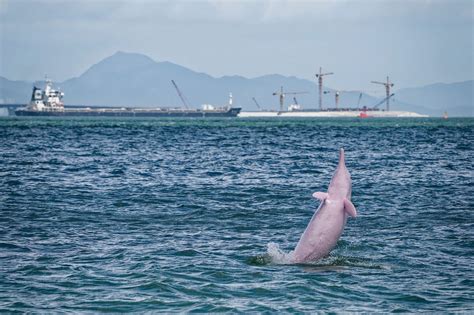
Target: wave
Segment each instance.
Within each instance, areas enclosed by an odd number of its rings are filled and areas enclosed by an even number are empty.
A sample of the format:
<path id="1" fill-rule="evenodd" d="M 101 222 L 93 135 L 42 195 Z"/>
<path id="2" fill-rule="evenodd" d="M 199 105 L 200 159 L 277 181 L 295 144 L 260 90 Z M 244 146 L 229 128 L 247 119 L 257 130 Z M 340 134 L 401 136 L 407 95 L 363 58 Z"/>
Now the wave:
<path id="1" fill-rule="evenodd" d="M 372 259 L 360 257 L 341 255 L 333 251 L 329 256 L 319 260 L 302 263 L 295 263 L 293 259 L 293 251 L 286 252 L 280 248 L 278 244 L 273 242 L 267 243 L 267 252 L 264 254 L 250 257 L 247 261 L 250 265 L 260 266 L 271 265 L 298 265 L 315 271 L 319 270 L 321 271 L 337 269 L 343 269 L 349 267 L 353 267 L 373 269 L 391 269 L 390 267 L 376 262 Z"/>

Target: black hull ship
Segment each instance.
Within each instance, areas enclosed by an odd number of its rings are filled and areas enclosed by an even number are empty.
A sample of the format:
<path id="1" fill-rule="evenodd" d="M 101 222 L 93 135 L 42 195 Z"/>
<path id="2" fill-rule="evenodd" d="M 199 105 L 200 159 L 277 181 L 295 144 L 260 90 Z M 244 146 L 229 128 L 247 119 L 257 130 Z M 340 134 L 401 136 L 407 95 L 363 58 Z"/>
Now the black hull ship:
<path id="1" fill-rule="evenodd" d="M 83 109 L 66 109 L 62 111 L 42 111 L 23 109 L 19 109 L 14 112 L 18 116 L 56 116 L 60 117 L 65 116 L 92 116 L 115 117 L 197 117 L 195 118 L 204 117 L 237 117 L 242 108 L 215 109 L 211 110 L 191 109 L 168 109 L 164 108 L 152 109 L 125 108 L 121 109 L 109 108 L 98 108 L 90 109 L 87 108 Z"/>
<path id="2" fill-rule="evenodd" d="M 56 116 L 60 117 L 67 116 L 91 116 L 114 117 L 191 117 L 199 118 L 206 117 L 236 117 L 240 114 L 241 108 L 232 106 L 232 95 L 230 95 L 229 104 L 223 107 L 215 107 L 209 104 L 203 105 L 203 109 L 177 108 L 160 108 L 106 107 L 100 108 L 96 107 L 92 108 L 88 107 L 74 108 L 65 108 L 62 99 L 65 94 L 60 91 L 52 88 L 52 82 L 46 79 L 46 84 L 44 90 L 34 87 L 30 103 L 26 107 L 15 110 L 15 115 L 20 116 Z"/>

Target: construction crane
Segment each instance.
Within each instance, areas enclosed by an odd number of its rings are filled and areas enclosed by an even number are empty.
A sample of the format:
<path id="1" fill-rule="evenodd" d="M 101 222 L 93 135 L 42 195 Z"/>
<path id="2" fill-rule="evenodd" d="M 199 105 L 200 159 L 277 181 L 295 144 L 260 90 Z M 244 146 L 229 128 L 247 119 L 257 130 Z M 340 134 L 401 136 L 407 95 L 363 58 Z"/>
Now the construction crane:
<path id="1" fill-rule="evenodd" d="M 325 73 L 322 73 L 322 67 L 320 67 L 319 72 L 319 74 L 316 74 L 317 79 L 318 77 L 319 91 L 319 110 L 322 110 L 323 107 L 322 102 L 322 98 L 323 90 L 322 92 L 323 84 L 323 77 L 327 75 L 331 75 L 335 73 L 331 72 Z"/>
<path id="2" fill-rule="evenodd" d="M 364 93 L 360 93 L 358 100 L 357 107 L 358 109 L 360 105 L 360 104 L 363 94 Z"/>
<path id="3" fill-rule="evenodd" d="M 390 81 L 388 75 L 387 78 L 387 82 L 373 81 L 371 81 L 371 83 L 380 84 L 385 86 L 386 92 L 386 110 L 388 111 L 390 110 L 389 105 L 389 100 L 391 96 L 390 92 L 390 88 L 394 86 L 395 85 L 391 82 Z"/>
<path id="4" fill-rule="evenodd" d="M 174 80 L 171 80 L 171 81 L 177 92 L 182 102 L 186 109 L 189 109 L 189 106 L 187 101 L 185 97 L 182 93 L 177 85 Z"/>
<path id="5" fill-rule="evenodd" d="M 333 91 L 335 92 L 329 91 L 323 91 L 324 94 L 334 93 L 335 95 L 335 108 L 338 109 L 339 100 L 340 92 L 341 91 Z"/>
<path id="6" fill-rule="evenodd" d="M 255 97 L 252 97 L 253 100 L 259 110 L 261 110 L 261 108 Z"/>
<path id="7" fill-rule="evenodd" d="M 278 95 L 279 97 L 280 108 L 280 112 L 283 112 L 283 109 L 284 99 L 287 94 L 295 95 L 298 94 L 305 94 L 309 93 L 305 91 L 303 92 L 284 92 L 283 90 L 283 86 L 281 86 L 281 88 L 279 92 L 275 92 L 271 95 Z"/>
<path id="8" fill-rule="evenodd" d="M 390 98 L 394 96 L 395 95 L 393 92 L 392 94 L 388 96 L 375 105 L 374 104 L 373 109 L 375 109 L 383 103 L 387 101 L 388 102 Z"/>

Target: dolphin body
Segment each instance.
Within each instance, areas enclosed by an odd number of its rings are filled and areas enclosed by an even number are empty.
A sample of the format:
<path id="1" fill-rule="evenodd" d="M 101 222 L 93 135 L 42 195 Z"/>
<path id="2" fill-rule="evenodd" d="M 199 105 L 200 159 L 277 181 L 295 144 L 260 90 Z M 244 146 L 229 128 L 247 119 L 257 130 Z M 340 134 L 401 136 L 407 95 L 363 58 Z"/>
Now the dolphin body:
<path id="1" fill-rule="evenodd" d="M 301 237 L 293 253 L 293 262 L 297 263 L 301 263 L 318 260 L 328 255 L 335 246 L 343 231 L 348 216 L 357 217 L 356 209 L 350 200 L 351 196 L 351 177 L 345 165 L 344 151 L 341 147 L 338 165 L 329 185 L 328 192 L 315 192 L 312 196 L 322 201 L 319 206 Z"/>

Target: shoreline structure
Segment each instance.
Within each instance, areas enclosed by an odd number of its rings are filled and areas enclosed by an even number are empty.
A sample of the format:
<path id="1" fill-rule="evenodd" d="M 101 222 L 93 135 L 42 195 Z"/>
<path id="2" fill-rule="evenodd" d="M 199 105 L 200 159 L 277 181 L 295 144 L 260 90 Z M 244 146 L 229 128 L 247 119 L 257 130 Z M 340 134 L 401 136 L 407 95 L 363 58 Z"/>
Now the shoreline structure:
<path id="1" fill-rule="evenodd" d="M 268 111 L 241 111 L 238 116 L 242 118 L 253 118 L 288 117 L 302 117 L 300 118 L 308 117 L 306 118 L 315 117 L 328 117 L 361 117 L 361 111 L 307 111 L 309 112 L 301 111 L 290 111 L 286 112 Z M 425 115 L 414 112 L 402 111 L 368 111 L 366 117 L 371 118 L 379 118 L 414 117 L 430 117 L 427 115 Z"/>

